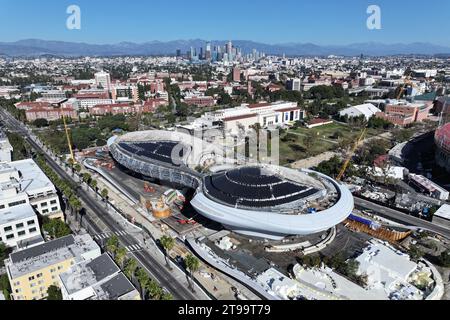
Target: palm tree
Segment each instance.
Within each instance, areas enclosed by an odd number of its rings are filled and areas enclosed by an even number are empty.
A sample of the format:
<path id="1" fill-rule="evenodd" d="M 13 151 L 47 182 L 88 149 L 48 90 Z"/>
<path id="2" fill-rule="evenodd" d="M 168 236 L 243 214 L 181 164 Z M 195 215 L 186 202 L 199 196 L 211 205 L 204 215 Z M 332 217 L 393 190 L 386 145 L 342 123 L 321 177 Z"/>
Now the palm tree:
<path id="1" fill-rule="evenodd" d="M 108 251 L 115 257 L 117 251 L 119 246 L 119 240 L 117 236 L 111 236 L 107 241 L 106 245 L 107 251 Z"/>
<path id="2" fill-rule="evenodd" d="M 72 178 L 74 175 L 74 171 L 75 173 L 74 168 L 74 162 L 73 158 L 69 158 L 68 160 L 68 164 L 72 171 Z"/>
<path id="3" fill-rule="evenodd" d="M 73 168 L 77 173 L 78 174 L 81 172 L 82 168 L 80 164 L 75 164 L 73 167 Z"/>
<path id="4" fill-rule="evenodd" d="M 160 300 L 173 300 L 173 295 L 167 292 L 164 292 L 161 297 Z"/>
<path id="5" fill-rule="evenodd" d="M 193 276 L 195 272 L 197 272 L 200 266 L 200 263 L 198 259 L 191 254 L 188 254 L 184 259 L 187 270 L 188 268 L 190 278 L 193 280 L 194 279 Z M 190 281 L 188 276 L 188 280 L 189 288 L 193 291 L 191 292 L 195 292 L 195 290 Z"/>
<path id="6" fill-rule="evenodd" d="M 164 291 L 162 289 L 158 284 L 157 282 L 152 279 L 150 279 L 147 283 L 146 288 L 148 292 L 150 297 L 154 300 L 160 300 L 161 296 L 162 296 Z"/>
<path id="7" fill-rule="evenodd" d="M 117 263 L 121 266 L 121 270 L 122 269 L 124 268 L 124 264 L 127 254 L 127 250 L 123 247 L 121 247 L 117 249 L 115 259 Z"/>
<path id="8" fill-rule="evenodd" d="M 106 208 L 108 203 L 107 198 L 109 193 L 107 189 L 103 189 L 101 192 L 101 196 L 102 198 L 105 202 L 105 203 Z"/>
<path id="9" fill-rule="evenodd" d="M 82 205 L 79 199 L 74 196 L 72 196 L 69 201 L 71 208 L 73 208 L 73 209 L 75 213 L 75 217 L 77 217 L 77 216 L 80 211 L 82 207 Z M 80 214 L 80 228 L 81 226 L 82 220 L 82 216 Z"/>
<path id="10" fill-rule="evenodd" d="M 168 256 L 173 248 L 175 244 L 175 240 L 171 237 L 165 235 L 161 237 L 160 242 L 164 249 L 166 264 L 169 269 L 172 270 L 172 269 L 169 263 Z"/>
<path id="11" fill-rule="evenodd" d="M 143 268 L 139 268 L 136 273 L 136 276 L 140 286 L 141 290 L 141 295 L 143 300 L 145 300 L 145 296 L 147 284 L 149 280 L 149 277 L 147 273 Z"/>
<path id="12" fill-rule="evenodd" d="M 86 184 L 86 188 L 88 191 L 90 181 L 91 179 L 91 175 L 88 173 L 84 173 L 82 178 L 84 183 Z"/>
<path id="13" fill-rule="evenodd" d="M 95 193 L 95 197 L 97 198 L 97 188 L 98 184 L 97 180 L 92 179 L 90 183 L 90 184 L 93 189 Z"/>
<path id="14" fill-rule="evenodd" d="M 132 281 L 135 275 L 138 264 L 137 260 L 133 258 L 132 258 L 127 261 L 127 262 L 124 269 L 124 274 Z"/>

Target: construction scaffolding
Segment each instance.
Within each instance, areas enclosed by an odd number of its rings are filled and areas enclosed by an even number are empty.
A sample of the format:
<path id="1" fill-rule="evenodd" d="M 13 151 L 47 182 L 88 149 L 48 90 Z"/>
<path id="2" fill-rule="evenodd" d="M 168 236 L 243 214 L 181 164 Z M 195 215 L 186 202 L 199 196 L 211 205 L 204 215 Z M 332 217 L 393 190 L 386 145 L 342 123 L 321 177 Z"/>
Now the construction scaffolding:
<path id="1" fill-rule="evenodd" d="M 384 227 L 380 226 L 379 228 L 372 228 L 368 225 L 364 223 L 355 220 L 347 219 L 344 223 L 345 226 L 350 229 L 357 232 L 363 232 L 381 240 L 387 241 L 393 243 L 399 242 L 411 235 L 411 231 L 406 232 L 402 232 L 388 229 Z"/>

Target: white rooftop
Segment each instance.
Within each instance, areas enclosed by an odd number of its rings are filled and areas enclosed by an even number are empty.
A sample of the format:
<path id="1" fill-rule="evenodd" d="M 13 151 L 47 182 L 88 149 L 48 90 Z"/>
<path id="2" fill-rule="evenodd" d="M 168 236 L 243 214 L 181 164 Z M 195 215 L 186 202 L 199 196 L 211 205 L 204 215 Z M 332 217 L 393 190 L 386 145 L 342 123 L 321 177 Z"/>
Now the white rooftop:
<path id="1" fill-rule="evenodd" d="M 446 204 L 444 204 L 438 209 L 434 215 L 445 219 L 450 220 L 450 205 Z"/>
<path id="2" fill-rule="evenodd" d="M 6 224 L 11 222 L 25 219 L 30 218 L 34 218 L 36 215 L 31 205 L 27 203 L 28 204 L 25 204 L 0 210 L 0 225 Z"/>
<path id="3" fill-rule="evenodd" d="M 11 162 L 11 166 L 20 171 L 22 175 L 22 179 L 20 180 L 21 190 L 29 195 L 33 195 L 40 192 L 55 191 L 55 188 L 53 184 L 45 174 L 39 167 L 32 159 L 26 159 L 19 161 Z"/>

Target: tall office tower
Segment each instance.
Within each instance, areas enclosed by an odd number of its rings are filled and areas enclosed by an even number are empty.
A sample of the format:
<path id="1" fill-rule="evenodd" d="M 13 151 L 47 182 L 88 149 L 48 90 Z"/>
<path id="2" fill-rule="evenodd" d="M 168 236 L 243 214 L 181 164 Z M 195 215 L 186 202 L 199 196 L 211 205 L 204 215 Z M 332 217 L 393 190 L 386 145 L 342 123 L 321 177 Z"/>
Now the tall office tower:
<path id="1" fill-rule="evenodd" d="M 210 60 L 212 59 L 211 48 L 211 44 L 212 43 L 208 42 L 206 44 L 206 52 L 205 56 L 206 60 Z"/>
<path id="2" fill-rule="evenodd" d="M 191 47 L 190 50 L 190 60 L 194 60 L 195 58 L 195 52 L 193 47 Z"/>
<path id="3" fill-rule="evenodd" d="M 227 45 L 226 52 L 227 53 L 228 61 L 233 61 L 233 46 L 231 41 L 229 41 Z"/>
<path id="4" fill-rule="evenodd" d="M 230 40 L 227 45 L 226 53 L 229 54 L 233 53 L 232 52 L 232 47 L 233 49 L 232 43 Z"/>
<path id="5" fill-rule="evenodd" d="M 110 91 L 111 89 L 111 81 L 110 74 L 106 72 L 102 71 L 97 73 L 96 72 L 95 77 L 96 84 L 98 87 L 100 86 L 106 90 Z"/>
<path id="6" fill-rule="evenodd" d="M 199 59 L 202 60 L 203 60 L 204 57 L 203 52 L 203 47 L 200 48 Z"/>
<path id="7" fill-rule="evenodd" d="M 181 51 L 182 50 L 178 49 L 176 51 L 176 56 L 179 57 L 181 56 Z"/>

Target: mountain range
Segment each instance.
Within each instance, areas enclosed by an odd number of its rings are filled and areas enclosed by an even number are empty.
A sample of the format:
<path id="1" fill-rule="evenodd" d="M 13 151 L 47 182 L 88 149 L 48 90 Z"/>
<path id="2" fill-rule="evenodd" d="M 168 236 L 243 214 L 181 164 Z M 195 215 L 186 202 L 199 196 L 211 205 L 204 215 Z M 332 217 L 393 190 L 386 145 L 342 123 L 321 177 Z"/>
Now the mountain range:
<path id="1" fill-rule="evenodd" d="M 46 55 L 70 57 L 85 56 L 97 56 L 152 55 L 173 55 L 179 48 L 185 54 L 191 47 L 198 48 L 205 46 L 206 41 L 201 39 L 166 41 L 152 41 L 143 43 L 123 42 L 115 44 L 94 44 L 31 39 L 12 42 L 0 42 L 0 55 L 14 57 L 33 57 Z M 436 55 L 441 54 L 450 55 L 450 47 L 418 42 L 406 44 L 402 43 L 392 44 L 386 44 L 374 42 L 358 43 L 336 46 L 318 45 L 311 43 L 296 43 L 268 44 L 244 40 L 237 40 L 232 43 L 238 47 L 242 48 L 243 52 L 249 53 L 254 49 L 267 54 L 279 55 L 284 54 L 288 56 L 326 56 L 330 55 L 353 56 L 365 55 L 370 56 L 403 55 Z M 211 41 L 212 45 L 225 45 L 227 41 Z"/>

